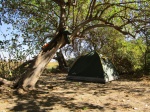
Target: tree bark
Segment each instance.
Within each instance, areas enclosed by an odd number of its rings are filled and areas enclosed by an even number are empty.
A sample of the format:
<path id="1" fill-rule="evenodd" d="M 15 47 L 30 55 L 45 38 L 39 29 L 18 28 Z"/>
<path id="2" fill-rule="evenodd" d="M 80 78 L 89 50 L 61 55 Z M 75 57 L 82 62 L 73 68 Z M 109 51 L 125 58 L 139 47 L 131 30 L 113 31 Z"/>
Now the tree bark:
<path id="1" fill-rule="evenodd" d="M 58 56 L 53 59 L 56 59 L 58 62 L 59 66 L 59 70 L 64 71 L 64 72 L 67 71 L 67 67 L 68 67 L 65 59 L 63 54 L 62 53 L 61 49 L 59 52 L 58 51 L 56 55 Z"/>
<path id="2" fill-rule="evenodd" d="M 26 90 L 30 89 L 34 89 L 35 88 L 35 84 L 36 84 L 39 78 L 46 66 L 54 56 L 58 49 L 62 47 L 62 45 L 65 45 L 65 40 L 63 35 L 58 35 L 49 43 L 49 47 L 48 45 L 45 52 L 45 50 L 42 50 L 30 65 L 27 69 L 21 76 L 21 77 L 17 83 L 15 84 L 15 88 Z"/>
<path id="3" fill-rule="evenodd" d="M 2 84 L 6 85 L 10 85 L 9 86 L 13 84 L 13 81 L 9 81 L 5 79 L 1 78 L 0 79 L 0 85 L 4 85 Z"/>

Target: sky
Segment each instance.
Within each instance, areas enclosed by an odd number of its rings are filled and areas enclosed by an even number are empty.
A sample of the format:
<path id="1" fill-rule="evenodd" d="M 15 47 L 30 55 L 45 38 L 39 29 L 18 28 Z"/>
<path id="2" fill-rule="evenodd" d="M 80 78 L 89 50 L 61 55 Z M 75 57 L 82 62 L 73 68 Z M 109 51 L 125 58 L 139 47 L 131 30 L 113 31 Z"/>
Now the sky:
<path id="1" fill-rule="evenodd" d="M 13 31 L 17 32 L 18 33 L 20 32 L 12 28 L 14 27 L 10 24 L 6 24 L 2 22 L 2 25 L 0 25 L 0 41 L 2 41 L 6 39 L 7 40 L 9 40 L 14 36 L 10 33 Z M 7 50 L 4 50 L 0 49 L 0 58 L 6 57 L 6 60 L 10 59 L 9 58 L 9 52 L 8 54 Z M 31 59 L 32 56 L 28 56 L 27 59 Z M 24 40 L 21 38 L 17 38 L 21 41 L 20 42 Z M 27 48 L 28 50 L 27 46 L 24 46 L 26 50 Z M 56 60 L 51 60 L 54 61 Z"/>
<path id="2" fill-rule="evenodd" d="M 17 32 L 19 31 L 16 30 L 12 28 L 14 27 L 10 24 L 6 24 L 2 22 L 2 25 L 0 25 L 0 41 L 6 40 L 10 40 L 13 36 L 11 33 L 12 31 Z M 9 54 L 7 51 L 8 50 L 4 50 L 0 49 L 1 51 L 0 50 L 0 55 L 1 57 L 0 58 L 6 57 L 8 60 Z M 23 41 L 21 40 L 23 39 L 19 38 L 20 41 Z"/>
<path id="3" fill-rule="evenodd" d="M 0 25 L 0 40 L 4 40 L 5 38 L 6 37 L 2 35 L 5 35 L 9 33 L 12 33 L 8 30 L 6 29 L 10 27 L 11 29 L 9 30 L 12 30 L 12 25 L 8 24 L 6 24 L 2 22 L 2 25 Z M 11 38 L 9 36 L 6 38 Z"/>
<path id="4" fill-rule="evenodd" d="M 8 24 L 10 25 L 4 24 L 2 21 L 2 24 L 0 26 L 0 41 L 6 40 L 5 39 L 5 35 L 12 33 L 8 30 L 6 29 L 10 27 L 11 29 L 12 25 Z M 7 57 L 8 57 L 8 52 L 2 51 L 1 49 L 0 55 L 1 57 L 0 58 L 4 57 L 4 56 Z M 10 36 L 7 36 L 7 39 L 10 39 Z M 2 56 L 2 55 L 3 55 L 3 56 Z"/>

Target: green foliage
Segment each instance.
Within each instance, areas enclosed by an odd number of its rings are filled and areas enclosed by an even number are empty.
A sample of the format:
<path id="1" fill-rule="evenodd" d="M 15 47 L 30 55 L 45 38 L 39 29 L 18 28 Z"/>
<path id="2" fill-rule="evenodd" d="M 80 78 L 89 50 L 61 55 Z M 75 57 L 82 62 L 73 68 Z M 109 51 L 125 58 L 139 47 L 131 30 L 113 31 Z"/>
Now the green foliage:
<path id="1" fill-rule="evenodd" d="M 119 57 L 121 57 L 123 59 L 127 59 L 131 64 L 133 68 L 132 69 L 130 68 L 131 71 L 134 71 L 142 69 L 144 64 L 143 62 L 144 58 L 143 58 L 145 50 L 146 50 L 146 47 L 143 42 L 142 39 L 139 39 L 135 40 L 131 40 L 129 41 L 125 40 L 119 41 L 120 42 L 116 44 L 121 44 L 121 45 L 117 50 L 116 54 L 114 55 L 119 55 Z"/>
<path id="2" fill-rule="evenodd" d="M 145 57 L 145 71 L 149 73 L 150 75 L 150 42 L 149 29 L 147 33 L 146 31 L 145 38 L 144 36 L 146 46 Z"/>
<path id="3" fill-rule="evenodd" d="M 94 50 L 95 50 L 101 54 L 102 54 L 110 58 L 115 65 L 119 73 L 128 72 L 132 72 L 140 70 L 142 70 L 144 66 L 144 56 L 146 49 L 146 45 L 144 41 L 146 41 L 141 37 L 140 37 L 136 39 L 128 37 L 126 37 L 115 30 L 111 28 L 99 28 L 99 29 L 92 31 L 89 32 L 90 36 L 90 37 L 85 40 L 87 42 L 81 42 L 77 41 L 78 44 L 82 44 L 83 45 L 76 45 L 79 46 L 84 46 L 79 49 L 76 50 L 81 50 L 77 52 L 82 52 L 80 55 L 86 52 L 88 52 Z M 84 47 L 85 46 L 90 46 L 88 47 Z M 92 47 L 91 48 L 91 49 L 88 48 Z"/>
<path id="4" fill-rule="evenodd" d="M 146 69 L 149 74 L 150 74 L 150 51 L 148 54 L 147 52 L 146 59 L 147 63 L 146 64 Z"/>
<path id="5" fill-rule="evenodd" d="M 66 18 L 65 25 L 68 25 L 71 30 L 75 29 L 78 25 L 80 25 L 85 21 L 89 21 L 81 27 L 80 32 L 90 26 L 98 24 L 102 24 L 107 26 L 112 27 L 116 26 L 115 29 L 119 30 L 118 27 L 121 27 L 121 29 L 131 32 L 135 34 L 135 31 L 141 27 L 142 27 L 139 22 L 144 23 L 144 21 L 140 21 L 138 20 L 143 19 L 143 9 L 145 13 L 149 13 L 148 5 L 149 7 L 149 1 L 137 1 L 133 0 L 127 1 L 129 0 L 122 1 L 118 0 L 110 1 L 103 1 L 85 0 L 78 0 L 76 6 L 67 6 L 66 4 Z M 21 29 L 24 34 L 26 34 L 26 39 L 27 37 L 29 38 L 26 33 L 27 31 L 35 35 L 33 36 L 39 37 L 40 35 L 40 39 L 36 38 L 38 41 L 42 41 L 44 33 L 49 32 L 50 34 L 54 34 L 52 32 L 57 30 L 58 27 L 62 18 L 60 17 L 61 13 L 61 11 L 59 5 L 62 5 L 61 3 L 67 3 L 67 0 L 62 0 L 58 6 L 57 2 L 55 2 L 55 0 L 21 0 L 13 0 L 9 1 L 6 1 L 3 3 L 4 5 L 2 13 L 3 13 L 2 20 L 8 23 L 13 23 L 16 28 Z M 17 21 L 14 20 L 14 18 L 17 18 Z M 8 14 L 9 15 L 9 19 L 7 19 Z M 149 15 L 144 15 L 147 16 Z M 138 25 L 136 24 L 139 23 Z M 31 39 L 31 34 L 30 37 Z"/>
<path id="6" fill-rule="evenodd" d="M 114 32 L 115 33 L 110 33 L 110 36 L 109 33 L 107 38 L 107 43 L 105 43 L 103 47 L 100 51 L 100 52 L 104 54 L 113 60 L 113 64 L 114 62 L 116 66 L 118 70 L 118 71 L 123 72 L 128 72 L 135 71 L 143 69 L 144 63 L 143 64 L 144 59 L 144 55 L 146 48 L 146 46 L 143 39 L 141 38 L 136 39 L 126 38 L 122 35 L 121 35 L 116 32 L 112 30 L 109 30 Z"/>

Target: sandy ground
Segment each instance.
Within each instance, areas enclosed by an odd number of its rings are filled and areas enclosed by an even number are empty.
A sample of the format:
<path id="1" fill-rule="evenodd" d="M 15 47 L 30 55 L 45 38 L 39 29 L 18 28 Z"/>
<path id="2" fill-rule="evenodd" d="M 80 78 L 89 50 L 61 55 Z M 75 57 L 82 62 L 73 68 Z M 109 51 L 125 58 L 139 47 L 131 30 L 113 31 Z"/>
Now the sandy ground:
<path id="1" fill-rule="evenodd" d="M 2 86 L 0 88 L 0 112 L 150 112 L 150 77 L 144 77 L 140 78 L 137 80 L 131 79 L 133 80 L 125 79 L 120 79 L 116 81 L 112 81 L 111 83 L 104 84 L 96 83 L 78 82 L 66 81 L 65 78 L 66 74 L 50 74 L 46 75 L 43 75 L 37 85 L 38 85 L 37 90 L 33 91 L 28 94 L 24 95 L 17 95 L 15 91 L 10 88 Z"/>

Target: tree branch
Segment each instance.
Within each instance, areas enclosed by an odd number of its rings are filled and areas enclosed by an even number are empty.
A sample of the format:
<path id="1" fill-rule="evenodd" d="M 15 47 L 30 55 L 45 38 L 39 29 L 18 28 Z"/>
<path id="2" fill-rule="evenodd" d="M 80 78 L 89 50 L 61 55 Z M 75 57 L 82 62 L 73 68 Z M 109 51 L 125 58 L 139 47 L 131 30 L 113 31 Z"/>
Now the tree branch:
<path id="1" fill-rule="evenodd" d="M 107 27 L 105 26 L 110 27 L 111 27 L 115 29 L 121 33 L 125 35 L 129 35 L 133 37 L 134 37 L 136 36 L 130 33 L 131 32 L 124 31 L 122 30 L 122 26 L 117 26 L 112 23 L 111 23 L 106 20 L 102 18 L 92 18 L 87 20 L 86 20 L 77 26 L 73 31 L 71 35 L 71 39 L 74 39 L 76 35 L 78 35 L 79 32 L 83 27 L 84 26 L 89 23 L 94 21 L 98 21 L 102 22 L 102 24 L 94 25 L 87 27 L 85 30 L 84 29 L 82 34 L 86 31 L 93 28 L 100 27 Z M 128 24 L 130 23 L 129 21 Z"/>
<path id="2" fill-rule="evenodd" d="M 13 83 L 13 81 L 9 81 L 3 78 L 0 78 L 0 85 L 12 85 Z"/>
<path id="3" fill-rule="evenodd" d="M 90 6 L 87 14 L 86 19 L 91 18 L 92 18 L 92 14 L 96 3 L 96 0 L 92 0 L 90 4 Z"/>
<path id="4" fill-rule="evenodd" d="M 111 24 L 98 24 L 90 26 L 83 30 L 81 35 L 84 35 L 85 32 L 98 27 L 111 27 L 115 29 L 121 33 L 125 35 L 129 35 L 135 38 L 135 36 L 129 32 L 125 31 L 122 30 L 122 28 Z"/>

